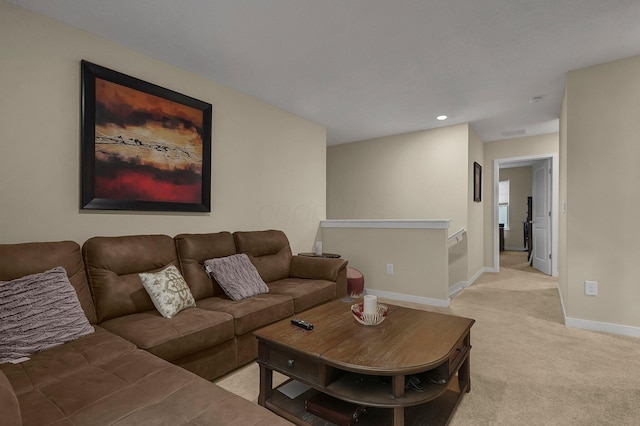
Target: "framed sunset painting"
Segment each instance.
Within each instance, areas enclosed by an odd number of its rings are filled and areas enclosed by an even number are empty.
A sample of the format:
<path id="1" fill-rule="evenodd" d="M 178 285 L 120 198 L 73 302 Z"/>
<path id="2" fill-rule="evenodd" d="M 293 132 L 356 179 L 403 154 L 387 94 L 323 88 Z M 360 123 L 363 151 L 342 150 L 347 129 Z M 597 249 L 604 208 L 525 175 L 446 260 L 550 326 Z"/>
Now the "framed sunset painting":
<path id="1" fill-rule="evenodd" d="M 86 61 L 81 61 L 82 82 L 81 111 L 82 115 L 81 144 L 81 209 L 209 212 L 211 180 L 211 133 L 212 105 L 204 102 Z"/>

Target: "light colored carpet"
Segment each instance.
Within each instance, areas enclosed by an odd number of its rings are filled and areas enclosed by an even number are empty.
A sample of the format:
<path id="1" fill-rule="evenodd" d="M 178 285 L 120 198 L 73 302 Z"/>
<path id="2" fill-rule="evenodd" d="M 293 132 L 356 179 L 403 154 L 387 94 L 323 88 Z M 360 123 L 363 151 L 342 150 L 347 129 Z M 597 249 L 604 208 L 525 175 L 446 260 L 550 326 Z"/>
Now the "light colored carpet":
<path id="1" fill-rule="evenodd" d="M 471 392 L 465 395 L 450 425 L 640 425 L 640 339 L 564 327 L 556 280 L 532 269 L 526 262 L 526 252 L 502 252 L 500 273 L 486 273 L 453 300 L 449 308 L 441 309 L 415 304 L 403 304 L 411 307 L 448 313 L 475 319 L 471 334 Z M 258 401 L 258 368 L 254 362 L 217 381 L 219 385 L 249 400 Z M 276 375 L 274 382 L 284 381 L 284 376 Z"/>

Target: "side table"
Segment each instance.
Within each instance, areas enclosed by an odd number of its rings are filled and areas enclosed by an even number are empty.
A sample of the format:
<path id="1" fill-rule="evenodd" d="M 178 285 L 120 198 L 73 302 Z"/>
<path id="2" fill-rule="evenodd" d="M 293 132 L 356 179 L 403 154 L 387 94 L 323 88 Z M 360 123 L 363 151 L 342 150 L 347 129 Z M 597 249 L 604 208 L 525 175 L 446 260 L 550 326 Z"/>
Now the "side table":
<path id="1" fill-rule="evenodd" d="M 341 256 L 340 254 L 328 253 L 324 253 L 324 252 L 320 255 L 311 252 L 305 253 L 298 253 L 299 256 L 312 257 L 332 258 L 340 258 Z"/>

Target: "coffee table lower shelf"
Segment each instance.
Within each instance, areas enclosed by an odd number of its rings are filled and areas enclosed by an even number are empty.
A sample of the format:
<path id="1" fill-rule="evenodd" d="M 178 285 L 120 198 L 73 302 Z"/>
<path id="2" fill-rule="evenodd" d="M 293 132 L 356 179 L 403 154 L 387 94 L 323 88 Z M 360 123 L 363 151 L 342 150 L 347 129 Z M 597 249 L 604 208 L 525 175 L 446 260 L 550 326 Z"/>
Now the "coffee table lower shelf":
<path id="1" fill-rule="evenodd" d="M 444 393 L 434 400 L 421 404 L 404 408 L 404 424 L 408 426 L 435 425 L 447 425 L 468 387 L 468 384 L 464 384 L 461 390 L 456 376 L 456 380 L 451 382 Z M 280 392 L 276 388 L 265 402 L 265 407 L 277 414 L 298 425 L 327 426 L 332 426 L 335 424 L 306 411 L 305 402 L 321 391 L 312 388 L 293 399 Z M 360 417 L 357 425 L 368 426 L 385 426 L 393 424 L 393 408 L 368 407 L 367 412 Z"/>
<path id="2" fill-rule="evenodd" d="M 334 301 L 306 311 L 303 318 L 315 325 L 312 331 L 300 330 L 285 319 L 253 332 L 258 340 L 258 362 L 260 369 L 260 391 L 257 402 L 297 425 L 330 426 L 328 421 L 307 411 L 304 403 L 320 392 L 343 401 L 367 408 L 367 412 L 359 417 L 358 425 L 433 425 L 440 426 L 448 424 L 464 394 L 470 391 L 470 330 L 475 320 L 466 318 L 390 305 L 388 319 L 379 327 L 365 327 L 355 321 L 349 309 L 340 301 Z M 278 372 L 308 386 L 300 396 L 290 398 L 273 385 L 273 371 Z M 337 401 L 320 403 L 315 397 L 313 412 L 326 414 L 326 418 L 336 420 L 351 415 L 351 408 Z M 412 388 L 404 390 L 408 375 L 413 381 L 419 380 L 424 389 L 420 392 Z M 285 391 L 289 393 L 299 386 L 292 386 Z"/>

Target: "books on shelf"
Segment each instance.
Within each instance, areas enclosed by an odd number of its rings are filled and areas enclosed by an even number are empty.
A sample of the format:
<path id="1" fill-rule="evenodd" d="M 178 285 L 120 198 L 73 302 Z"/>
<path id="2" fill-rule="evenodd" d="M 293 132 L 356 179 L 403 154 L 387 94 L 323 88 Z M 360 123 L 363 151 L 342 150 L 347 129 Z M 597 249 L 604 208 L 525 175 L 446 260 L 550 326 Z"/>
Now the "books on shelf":
<path id="1" fill-rule="evenodd" d="M 347 402 L 319 392 L 315 395 L 307 400 L 305 405 L 308 412 L 322 418 L 339 426 L 349 426 L 357 424 L 360 419 L 367 411 L 367 407 Z"/>

